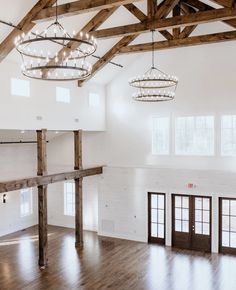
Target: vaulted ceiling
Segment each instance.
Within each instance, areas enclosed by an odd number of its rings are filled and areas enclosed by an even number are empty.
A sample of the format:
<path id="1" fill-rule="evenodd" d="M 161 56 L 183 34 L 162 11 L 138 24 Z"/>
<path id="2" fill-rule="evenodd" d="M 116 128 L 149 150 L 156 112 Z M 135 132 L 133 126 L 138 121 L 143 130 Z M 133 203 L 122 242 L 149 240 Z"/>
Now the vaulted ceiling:
<path id="1" fill-rule="evenodd" d="M 138 0 L 134 1 L 126 0 L 58 0 L 60 20 L 67 30 L 90 32 L 98 38 L 98 49 L 95 54 L 90 60 L 93 65 L 92 77 L 99 82 L 108 83 L 121 69 L 120 65 L 127 66 L 137 57 L 137 52 L 150 51 L 152 47 L 150 41 L 150 29 L 158 30 L 157 40 L 155 44 L 156 50 L 220 42 L 236 39 L 236 5 L 234 0 L 165 0 L 157 2 L 156 0 Z M 0 0 L 0 20 L 10 22 L 20 29 L 13 28 L 0 23 L 0 62 L 7 58 L 18 61 L 19 57 L 14 51 L 14 39 L 19 33 L 44 28 L 55 14 L 55 0 L 26 1 L 22 0 L 14 0 L 14 7 L 10 1 Z M 79 82 L 80 87 L 85 82 Z"/>

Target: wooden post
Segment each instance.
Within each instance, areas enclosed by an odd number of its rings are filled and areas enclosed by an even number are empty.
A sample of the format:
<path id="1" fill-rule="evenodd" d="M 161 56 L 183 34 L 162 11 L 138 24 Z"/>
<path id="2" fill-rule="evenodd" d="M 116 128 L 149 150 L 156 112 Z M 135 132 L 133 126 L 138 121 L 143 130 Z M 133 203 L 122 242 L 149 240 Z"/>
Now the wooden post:
<path id="1" fill-rule="evenodd" d="M 44 186 L 38 186 L 38 220 L 39 226 L 38 224 L 39 238 L 39 264 L 40 268 L 45 268 L 47 265 L 47 252 L 48 248 L 47 225 L 47 185 L 42 185 Z M 46 129 L 41 129 L 43 130 L 37 130 L 37 163 L 38 167 L 37 174 L 38 176 L 42 176 L 47 174 L 47 165 L 46 142 Z"/>
<path id="2" fill-rule="evenodd" d="M 75 245 L 77 247 L 82 247 L 83 245 L 83 190 L 82 188 L 83 178 L 78 178 L 80 179 L 75 179 L 75 240 L 76 238 Z M 79 131 L 74 131 L 74 165 L 75 163 L 74 169 L 77 170 L 82 169 L 82 130 L 77 130 Z"/>

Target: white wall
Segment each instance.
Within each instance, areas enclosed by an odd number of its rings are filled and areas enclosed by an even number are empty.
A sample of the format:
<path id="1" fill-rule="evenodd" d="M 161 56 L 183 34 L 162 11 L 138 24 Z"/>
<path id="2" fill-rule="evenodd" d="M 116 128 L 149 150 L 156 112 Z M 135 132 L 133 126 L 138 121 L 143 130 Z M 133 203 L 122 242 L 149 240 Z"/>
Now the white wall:
<path id="1" fill-rule="evenodd" d="M 48 159 L 49 171 L 53 173 L 55 171 L 60 172 L 67 170 L 73 170 L 74 154 L 74 146 L 73 133 L 68 133 L 52 140 L 48 146 Z M 85 177 L 83 183 L 83 206 L 84 210 L 83 221 L 85 230 L 97 231 L 98 227 L 98 187 L 101 176 Z M 49 224 L 74 228 L 74 217 L 64 215 L 64 187 L 62 182 L 49 186 L 48 212 Z M 97 132 L 83 132 L 83 164 L 84 168 L 92 167 L 105 164 L 104 157 L 104 151 L 102 145 L 103 137 L 104 137 L 103 133 Z"/>
<path id="2" fill-rule="evenodd" d="M 0 145 L 0 180 L 3 181 L 35 175 L 36 173 L 35 167 L 36 157 L 36 145 Z M 37 224 L 37 194 L 34 188 L 33 193 L 33 214 L 29 216 L 25 217 L 20 217 L 20 191 L 15 191 L 7 193 L 7 202 L 4 204 L 2 201 L 3 194 L 0 194 L 0 236 L 20 230 L 31 226 Z"/>
<path id="3" fill-rule="evenodd" d="M 91 131 L 103 131 L 105 128 L 105 91 L 103 86 L 94 83 L 86 84 L 83 88 L 79 88 L 76 82 L 51 82 L 36 80 L 30 80 L 30 98 L 24 97 L 12 96 L 10 91 L 11 85 L 11 78 L 29 79 L 23 77 L 20 71 L 20 64 L 15 63 L 5 59 L 1 64 L 0 69 L 0 83 L 1 87 L 0 98 L 0 106 L 1 110 L 0 119 L 0 129 L 17 129 L 32 130 L 46 128 L 49 130 L 64 130 L 81 129 Z M 71 95 L 71 104 L 57 103 L 56 100 L 56 86 L 62 86 L 70 89 Z M 100 96 L 100 103 L 98 107 L 93 107 L 89 106 L 89 99 L 88 97 L 90 92 L 93 93 L 98 93 Z M 37 116 L 41 116 L 43 120 L 37 120 Z M 79 118 L 79 122 L 74 120 Z"/>
<path id="4" fill-rule="evenodd" d="M 187 183 L 194 183 L 197 187 L 189 193 L 202 194 L 213 196 L 213 213 L 214 217 L 213 230 L 213 251 L 217 251 L 218 237 L 217 199 L 218 195 L 236 196 L 236 162 L 235 158 L 220 156 L 219 144 L 220 126 L 219 122 L 221 114 L 229 113 L 236 114 L 236 104 L 234 78 L 236 67 L 236 63 L 231 60 L 236 48 L 236 42 L 227 43 L 178 49 L 158 52 L 157 57 L 159 68 L 164 71 L 178 76 L 180 80 L 175 101 L 164 103 L 142 103 L 133 101 L 131 97 L 133 89 L 128 86 L 128 80 L 137 74 L 141 74 L 147 70 L 150 59 L 150 54 L 140 55 L 140 58 L 107 86 L 107 130 L 105 134 L 105 148 L 108 166 L 105 171 L 99 193 L 99 234 L 143 241 L 147 241 L 147 191 L 167 193 L 167 214 L 170 219 L 170 193 L 188 193 Z M 151 155 L 152 129 L 152 116 L 170 116 L 173 121 L 176 116 L 206 115 L 213 114 L 216 118 L 216 155 L 212 157 L 174 156 L 173 142 L 170 156 L 155 156 Z M 166 244 L 170 245 L 171 220 L 168 218 Z"/>

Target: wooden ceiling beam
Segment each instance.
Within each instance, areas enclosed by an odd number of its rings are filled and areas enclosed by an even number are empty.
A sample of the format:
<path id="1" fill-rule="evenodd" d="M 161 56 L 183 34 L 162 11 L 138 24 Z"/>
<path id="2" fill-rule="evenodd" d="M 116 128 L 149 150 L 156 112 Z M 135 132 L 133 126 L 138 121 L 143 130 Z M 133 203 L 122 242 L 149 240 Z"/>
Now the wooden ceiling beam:
<path id="1" fill-rule="evenodd" d="M 192 32 L 196 29 L 197 25 L 191 25 L 193 26 L 189 26 L 185 27 L 179 35 L 179 38 L 184 38 L 189 37 L 189 34 L 190 36 Z M 196 13 L 196 9 L 190 6 L 188 6 L 184 3 L 180 3 L 181 11 L 182 9 L 183 13 L 187 14 L 187 15 L 192 13 Z"/>
<path id="2" fill-rule="evenodd" d="M 27 33 L 32 30 L 32 29 L 35 25 L 32 21 L 41 10 L 45 7 L 49 7 L 53 5 L 56 1 L 57 0 L 39 0 L 34 6 L 18 24 L 17 27 L 19 28 L 14 28 L 10 34 L 4 39 L 0 45 L 0 62 L 13 50 L 15 46 L 14 43 L 15 39 L 19 34 L 23 32 Z"/>
<path id="3" fill-rule="evenodd" d="M 235 41 L 236 39 L 236 31 L 229 31 L 231 32 L 226 32 L 204 35 L 198 36 L 194 36 L 182 39 L 175 39 L 168 41 L 163 41 L 155 42 L 154 47 L 155 50 L 162 50 L 176 48 L 192 46 L 207 44 L 218 43 L 226 41 Z M 152 43 L 146 43 L 144 44 L 140 44 L 127 46 L 122 48 L 119 53 L 122 54 L 126 54 L 143 52 L 147 52 L 152 50 Z"/>
<path id="4" fill-rule="evenodd" d="M 232 8 L 223 8 L 219 9 L 215 9 L 213 10 L 194 13 L 187 15 L 177 16 L 169 18 L 161 19 L 148 20 L 142 23 L 126 25 L 122 26 L 104 29 L 95 31 L 93 35 L 98 38 L 105 38 L 118 37 L 137 34 L 148 32 L 152 29 L 155 29 L 159 31 L 185 26 L 189 26 L 201 24 L 211 22 L 217 21 L 228 20 L 236 18 L 236 9 Z"/>
<path id="5" fill-rule="evenodd" d="M 98 167 L 91 168 L 78 170 L 77 170 L 69 172 L 59 173 L 41 176 L 27 178 L 16 180 L 4 182 L 0 182 L 0 193 L 8 192 L 17 190 L 39 186 L 45 186 L 49 184 L 80 178 L 101 174 L 102 174 L 103 170 L 102 166 Z"/>
<path id="6" fill-rule="evenodd" d="M 138 8 L 133 4 L 128 4 L 123 6 L 138 19 L 142 22 L 147 20 L 147 16 Z M 160 31 L 160 33 L 168 40 L 173 39 L 173 36 L 166 30 Z"/>
<path id="7" fill-rule="evenodd" d="M 130 35 L 125 37 L 124 37 L 115 45 L 100 59 L 94 64 L 92 70 L 91 75 L 88 79 L 81 81 L 78 82 L 78 85 L 81 86 L 83 85 L 85 81 L 87 81 L 92 77 L 99 71 L 109 62 L 111 61 L 116 54 L 118 54 L 121 48 L 131 43 L 137 36 L 138 35 Z"/>
<path id="8" fill-rule="evenodd" d="M 173 17 L 181 15 L 181 10 L 179 5 L 176 5 L 173 9 Z M 175 39 L 179 37 L 181 30 L 181 28 L 179 27 L 177 28 L 173 28 L 173 38 Z"/>
<path id="9" fill-rule="evenodd" d="M 203 11 L 214 10 L 214 8 L 213 7 L 198 0 L 182 0 L 184 1 L 180 4 L 183 5 L 184 3 L 191 6 L 192 7 L 199 9 L 199 11 Z M 231 27 L 236 28 L 236 19 L 230 19 L 232 20 L 228 20 L 222 21 L 222 22 L 230 26 Z"/>
<path id="10" fill-rule="evenodd" d="M 233 7 L 234 1 L 235 0 L 209 0 L 215 3 L 224 7 L 229 7 L 227 8 Z"/>
<path id="11" fill-rule="evenodd" d="M 157 11 L 157 0 L 147 0 L 147 5 L 148 17 L 150 18 L 154 17 Z"/>
<path id="12" fill-rule="evenodd" d="M 81 1 L 76 1 L 64 4 L 58 6 L 57 10 L 58 14 L 59 17 L 68 16 L 96 11 L 104 9 L 109 9 L 115 7 L 119 7 L 119 6 L 134 2 L 135 1 L 141 1 L 139 0 L 79 0 Z M 55 18 L 56 12 L 56 7 L 50 7 L 48 8 L 42 9 L 40 13 L 35 16 L 34 21 L 36 22 L 47 21 L 51 19 Z"/>
<path id="13" fill-rule="evenodd" d="M 81 81 L 78 81 L 78 86 L 81 86 L 92 77 L 99 71 L 109 62 L 114 58 L 114 56 L 118 54 L 123 47 L 125 47 L 131 43 L 139 34 L 134 34 L 136 35 L 129 35 L 124 37 L 117 43 L 100 59 L 93 65 L 91 76 L 85 80 Z M 179 1 L 176 0 L 166 0 L 164 1 L 158 5 L 156 14 L 156 18 L 166 17 L 169 13 L 171 8 L 174 8 L 170 5 L 170 1 L 175 2 L 171 4 L 173 5 Z M 165 4 L 165 10 L 163 7 Z"/>

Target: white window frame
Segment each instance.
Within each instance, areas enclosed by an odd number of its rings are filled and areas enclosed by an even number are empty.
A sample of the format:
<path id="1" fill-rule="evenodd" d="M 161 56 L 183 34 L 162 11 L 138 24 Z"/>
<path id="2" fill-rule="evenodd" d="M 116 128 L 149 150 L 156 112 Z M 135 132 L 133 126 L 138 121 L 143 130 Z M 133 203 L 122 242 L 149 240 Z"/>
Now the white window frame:
<path id="1" fill-rule="evenodd" d="M 32 192 L 33 192 L 32 188 L 28 188 L 24 189 L 21 189 L 20 194 L 20 213 L 21 217 L 25 217 L 29 216 L 33 214 L 33 203 Z"/>
<path id="2" fill-rule="evenodd" d="M 61 87 L 57 86 L 56 89 L 56 101 L 57 103 L 70 104 L 71 102 L 71 93 L 70 89 L 65 87 Z"/>
<path id="3" fill-rule="evenodd" d="M 169 116 L 156 116 L 152 117 L 152 155 L 169 155 L 170 153 L 170 129 L 171 121 Z M 155 134 L 156 134 L 159 129 L 156 127 L 158 127 L 158 123 L 156 123 L 158 119 L 167 121 L 167 129 L 166 127 L 167 132 L 164 133 L 167 133 L 167 140 L 163 143 L 166 143 L 167 144 L 166 149 L 162 149 L 158 148 L 158 141 L 156 142 Z"/>
<path id="4" fill-rule="evenodd" d="M 200 115 L 176 116 L 175 119 L 175 128 L 174 133 L 175 131 L 175 139 L 174 137 L 175 143 L 175 155 L 180 156 L 197 156 L 210 157 L 215 155 L 215 148 L 216 144 L 215 137 L 216 133 L 214 132 L 216 131 L 215 124 L 215 116 L 212 114 L 208 114 L 210 115 Z M 196 141 L 198 140 L 197 127 L 197 122 L 199 118 L 205 118 L 203 117 L 208 118 L 206 117 L 212 118 L 213 123 L 212 128 L 208 128 L 211 129 L 212 129 L 212 149 L 211 153 L 210 151 L 205 153 L 201 152 L 197 152 L 196 148 L 200 147 L 198 146 L 196 146 L 195 150 L 194 147 L 189 152 L 179 151 L 177 146 L 178 144 L 177 139 L 178 135 L 177 131 L 178 129 L 178 125 L 177 123 L 178 119 L 183 118 L 190 118 L 194 119 L 192 120 L 194 124 L 192 130 L 193 133 L 192 140 L 193 138 L 192 143 L 196 145 Z"/>
<path id="5" fill-rule="evenodd" d="M 13 96 L 29 98 L 30 96 L 30 81 L 17 78 L 11 78 L 11 95 Z"/>
<path id="6" fill-rule="evenodd" d="M 67 181 L 65 182 L 64 183 L 64 215 L 67 216 L 75 216 L 75 182 L 73 181 Z M 70 203 L 69 201 L 70 199 Z"/>

